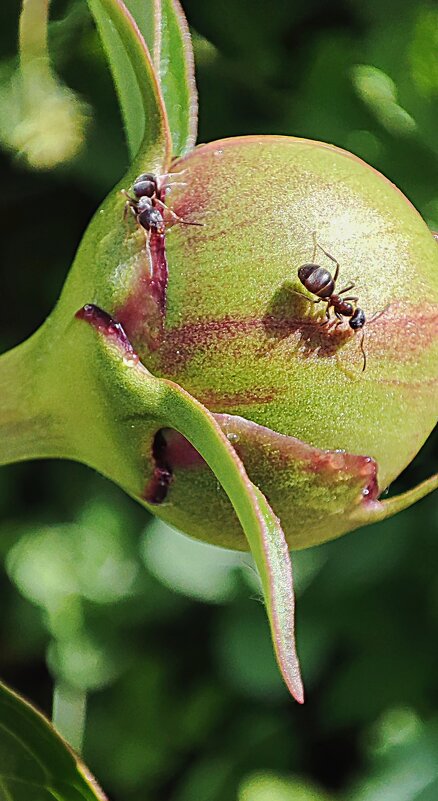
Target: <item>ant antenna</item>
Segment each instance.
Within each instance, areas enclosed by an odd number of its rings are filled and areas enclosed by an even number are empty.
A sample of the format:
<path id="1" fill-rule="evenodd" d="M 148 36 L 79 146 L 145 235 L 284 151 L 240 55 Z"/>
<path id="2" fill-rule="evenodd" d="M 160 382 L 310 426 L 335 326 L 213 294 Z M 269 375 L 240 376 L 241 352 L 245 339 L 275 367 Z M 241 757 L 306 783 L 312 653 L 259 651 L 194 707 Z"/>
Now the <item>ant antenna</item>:
<path id="1" fill-rule="evenodd" d="M 363 357 L 363 363 L 362 372 L 364 372 L 366 368 L 367 361 L 366 354 L 364 347 L 364 342 L 365 332 L 362 332 L 362 334 L 360 342 L 360 349 L 362 353 Z"/>

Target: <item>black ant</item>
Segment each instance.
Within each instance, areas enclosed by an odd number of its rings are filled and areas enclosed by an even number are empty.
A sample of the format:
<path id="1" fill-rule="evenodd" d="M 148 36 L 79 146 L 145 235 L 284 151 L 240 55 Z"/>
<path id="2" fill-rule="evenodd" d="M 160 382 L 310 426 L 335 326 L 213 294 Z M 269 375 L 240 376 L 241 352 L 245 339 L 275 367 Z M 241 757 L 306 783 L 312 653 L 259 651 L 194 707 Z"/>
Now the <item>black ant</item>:
<path id="1" fill-rule="evenodd" d="M 332 256 L 317 242 L 314 233 L 314 248 L 313 259 L 315 259 L 317 246 L 336 266 L 333 277 L 329 270 L 313 263 L 302 265 L 298 270 L 298 278 L 307 290 L 318 297 L 312 303 L 326 302 L 326 320 L 319 325 L 327 325 L 331 320 L 330 311 L 332 307 L 338 321 L 337 326 L 343 322 L 343 317 L 349 318 L 348 322 L 351 328 L 355 331 L 363 328 L 366 322 L 365 312 L 357 306 L 358 297 L 354 296 L 340 297 L 346 292 L 354 288 L 355 284 L 351 283 L 339 292 L 335 293 L 336 284 L 339 274 L 340 265 L 336 259 Z M 363 346 L 364 338 L 363 332 L 360 343 L 360 347 L 363 357 L 363 372 L 366 367 L 366 354 Z M 296 294 L 302 295 L 304 294 L 295 290 Z"/>
<path id="2" fill-rule="evenodd" d="M 157 176 L 151 173 L 144 173 L 136 178 L 132 186 L 133 197 L 125 190 L 121 190 L 127 199 L 125 208 L 130 208 L 136 219 L 137 223 L 141 226 L 148 232 L 153 232 L 162 236 L 166 233 L 165 221 L 161 209 L 172 216 L 178 223 L 188 225 L 200 226 L 204 223 L 190 222 L 182 219 L 163 202 L 162 197 L 164 193 Z"/>

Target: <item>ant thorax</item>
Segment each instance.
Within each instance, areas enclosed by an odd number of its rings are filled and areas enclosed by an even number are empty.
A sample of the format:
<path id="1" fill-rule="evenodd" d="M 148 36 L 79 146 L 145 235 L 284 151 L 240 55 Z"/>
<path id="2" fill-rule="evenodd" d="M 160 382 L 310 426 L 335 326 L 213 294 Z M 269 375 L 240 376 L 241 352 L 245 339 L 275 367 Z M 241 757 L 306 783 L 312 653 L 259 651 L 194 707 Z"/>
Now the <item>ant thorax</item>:
<path id="1" fill-rule="evenodd" d="M 148 196 L 141 196 L 136 204 L 137 213 L 140 213 L 146 209 L 152 208 L 153 206 L 152 199 Z"/>

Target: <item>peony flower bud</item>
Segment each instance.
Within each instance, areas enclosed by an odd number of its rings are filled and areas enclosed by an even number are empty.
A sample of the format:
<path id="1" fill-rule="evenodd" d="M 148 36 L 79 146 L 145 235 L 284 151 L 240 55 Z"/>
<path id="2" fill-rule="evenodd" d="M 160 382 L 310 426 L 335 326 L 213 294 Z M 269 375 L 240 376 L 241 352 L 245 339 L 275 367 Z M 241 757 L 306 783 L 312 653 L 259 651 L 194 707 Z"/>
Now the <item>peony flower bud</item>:
<path id="1" fill-rule="evenodd" d="M 250 478 L 264 493 L 281 520 L 290 548 L 303 547 L 326 540 L 386 515 L 416 499 L 408 495 L 397 505 L 377 499 L 413 458 L 436 423 L 436 405 L 438 290 L 438 248 L 423 220 L 402 193 L 382 175 L 351 154 L 329 145 L 291 138 L 251 136 L 203 144 L 172 165 L 170 177 L 164 179 L 167 227 L 165 238 L 150 234 L 150 249 L 145 244 L 144 232 L 131 217 L 123 221 L 123 201 L 112 199 L 112 223 L 123 242 L 123 262 L 116 260 L 99 303 L 118 320 L 143 363 L 154 375 L 175 381 L 214 413 L 245 466 Z M 201 458 L 181 436 L 165 429 L 156 437 L 145 479 L 145 500 L 154 504 L 157 515 L 189 534 L 227 547 L 246 548 L 246 542 L 230 502 Z M 344 295 L 365 312 L 365 326 L 355 331 L 345 316 L 338 320 L 330 310 L 330 322 L 323 325 L 327 305 L 299 281 L 298 267 L 314 262 L 337 276 L 335 292 L 351 287 Z M 114 234 L 108 233 L 99 244 L 97 259 L 109 263 Z"/>

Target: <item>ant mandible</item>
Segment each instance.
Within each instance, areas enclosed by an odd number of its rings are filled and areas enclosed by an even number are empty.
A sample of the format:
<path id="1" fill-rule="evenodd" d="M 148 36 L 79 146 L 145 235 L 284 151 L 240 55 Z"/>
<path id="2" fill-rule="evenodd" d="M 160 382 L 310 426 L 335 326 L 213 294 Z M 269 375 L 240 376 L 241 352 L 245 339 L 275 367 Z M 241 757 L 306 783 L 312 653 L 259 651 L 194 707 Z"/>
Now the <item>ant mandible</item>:
<path id="1" fill-rule="evenodd" d="M 298 278 L 306 289 L 313 294 L 317 295 L 317 299 L 311 302 L 316 303 L 323 302 L 327 303 L 325 315 L 327 319 L 319 325 L 327 325 L 331 320 L 330 311 L 332 307 L 338 321 L 337 326 L 343 322 L 343 317 L 349 318 L 348 322 L 350 327 L 355 331 L 363 328 L 366 322 L 365 312 L 357 306 L 358 297 L 354 296 L 340 297 L 355 287 L 354 282 L 335 294 L 336 283 L 339 275 L 340 263 L 324 249 L 317 241 L 314 233 L 314 245 L 313 260 L 315 260 L 317 247 L 337 266 L 333 277 L 329 270 L 314 263 L 302 265 L 298 270 Z M 360 347 L 363 357 L 363 363 L 362 372 L 366 367 L 366 354 L 363 346 L 364 338 L 364 333 L 362 333 Z M 293 290 L 298 294 L 303 296 L 303 293 Z"/>
<path id="2" fill-rule="evenodd" d="M 125 190 L 122 191 L 126 198 L 125 209 L 129 208 L 134 215 L 138 224 L 145 229 L 146 232 L 154 232 L 162 236 L 166 233 L 166 228 L 164 218 L 161 209 L 171 215 L 178 223 L 187 225 L 202 226 L 204 223 L 191 222 L 184 220 L 180 217 L 165 204 L 162 199 L 162 189 L 160 186 L 159 179 L 155 174 L 149 173 L 143 173 L 136 178 L 132 186 L 133 197 Z"/>

